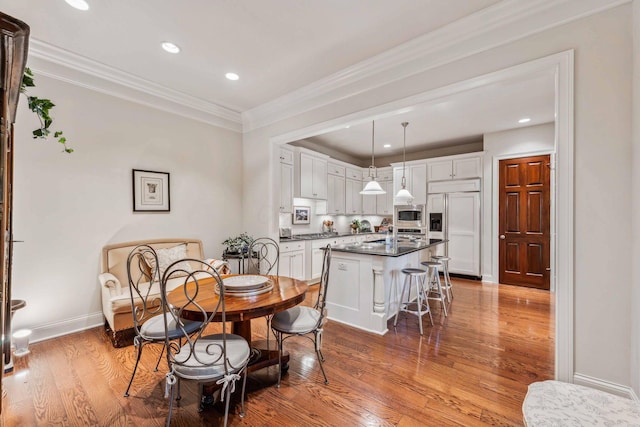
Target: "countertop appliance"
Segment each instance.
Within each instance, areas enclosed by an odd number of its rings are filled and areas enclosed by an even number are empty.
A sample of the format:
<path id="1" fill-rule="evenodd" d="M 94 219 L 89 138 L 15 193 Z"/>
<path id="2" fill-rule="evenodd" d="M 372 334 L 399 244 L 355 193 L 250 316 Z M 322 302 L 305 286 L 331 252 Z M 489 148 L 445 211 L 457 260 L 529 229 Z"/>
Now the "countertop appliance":
<path id="1" fill-rule="evenodd" d="M 429 220 L 428 231 L 428 237 L 432 238 L 448 240 L 445 244 L 437 247 L 437 255 L 445 255 L 451 258 L 448 265 L 449 272 L 480 278 L 480 179 L 448 181 L 430 183 L 427 206 Z"/>
<path id="2" fill-rule="evenodd" d="M 425 205 L 396 205 L 394 208 L 394 226 L 397 228 L 425 228 L 426 224 Z"/>
<path id="3" fill-rule="evenodd" d="M 292 237 L 292 233 L 291 228 L 287 227 L 285 228 L 280 228 L 279 231 L 279 237 L 282 238 L 290 238 Z"/>

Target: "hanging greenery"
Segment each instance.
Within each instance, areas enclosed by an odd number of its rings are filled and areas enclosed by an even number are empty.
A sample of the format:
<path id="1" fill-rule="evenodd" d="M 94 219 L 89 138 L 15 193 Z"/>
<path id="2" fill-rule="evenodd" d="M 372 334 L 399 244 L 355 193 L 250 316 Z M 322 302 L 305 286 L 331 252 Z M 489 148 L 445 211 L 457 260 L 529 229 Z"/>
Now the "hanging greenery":
<path id="1" fill-rule="evenodd" d="M 50 100 L 27 95 L 26 91 L 28 87 L 35 87 L 35 85 L 32 71 L 27 66 L 24 73 L 21 86 L 21 92 L 27 96 L 29 109 L 37 115 L 40 121 L 40 128 L 36 129 L 32 131 L 33 137 L 35 139 L 39 138 L 46 139 L 51 133 L 50 127 L 53 121 L 50 115 L 50 111 L 56 105 Z M 52 134 L 64 148 L 64 152 L 69 153 L 74 152 L 73 148 L 68 147 L 66 139 L 63 135 L 63 131 L 56 131 Z"/>

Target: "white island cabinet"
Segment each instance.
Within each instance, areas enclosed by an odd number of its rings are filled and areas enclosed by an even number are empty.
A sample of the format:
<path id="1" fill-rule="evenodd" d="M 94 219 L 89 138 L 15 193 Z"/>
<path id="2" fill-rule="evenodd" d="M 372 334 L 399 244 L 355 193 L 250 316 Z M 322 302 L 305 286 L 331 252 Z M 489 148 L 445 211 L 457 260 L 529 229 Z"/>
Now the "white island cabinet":
<path id="1" fill-rule="evenodd" d="M 403 281 L 402 268 L 420 265 L 421 261 L 429 260 L 432 253 L 440 243 L 419 243 L 401 242 L 387 248 L 384 244 L 373 245 L 369 244 L 344 244 L 333 247 L 327 296 L 328 317 L 333 320 L 353 326 L 357 328 L 382 335 L 388 331 L 387 322 L 396 312 L 399 304 Z M 409 321 L 414 322 L 418 319 L 412 316 Z"/>

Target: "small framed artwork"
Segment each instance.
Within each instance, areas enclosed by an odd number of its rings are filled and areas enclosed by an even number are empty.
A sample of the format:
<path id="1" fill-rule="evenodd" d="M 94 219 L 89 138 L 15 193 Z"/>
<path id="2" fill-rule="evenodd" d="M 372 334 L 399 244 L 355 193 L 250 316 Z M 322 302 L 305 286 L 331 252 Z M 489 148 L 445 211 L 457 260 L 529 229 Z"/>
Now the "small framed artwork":
<path id="1" fill-rule="evenodd" d="M 169 173 L 133 169 L 133 208 L 134 212 L 149 212 L 153 211 L 160 212 L 170 212 L 170 186 Z"/>
<path id="2" fill-rule="evenodd" d="M 292 224 L 310 224 L 310 207 L 304 206 L 293 206 L 293 217 Z"/>

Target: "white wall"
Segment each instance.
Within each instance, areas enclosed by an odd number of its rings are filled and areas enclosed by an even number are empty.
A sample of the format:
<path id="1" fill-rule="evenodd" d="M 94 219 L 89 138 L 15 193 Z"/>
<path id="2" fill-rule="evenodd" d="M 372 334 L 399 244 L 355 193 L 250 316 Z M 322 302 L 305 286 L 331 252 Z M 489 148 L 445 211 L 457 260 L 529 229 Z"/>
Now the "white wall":
<path id="1" fill-rule="evenodd" d="M 299 129 L 330 122 L 342 116 L 352 114 L 473 77 L 570 49 L 575 49 L 574 110 L 574 168 L 575 190 L 574 208 L 575 282 L 564 286 L 573 286 L 575 311 L 574 350 L 574 378 L 590 379 L 595 383 L 619 385 L 623 388 L 631 385 L 630 334 L 631 258 L 619 255 L 630 253 L 631 219 L 631 79 L 632 62 L 631 47 L 631 4 L 625 5 L 523 38 L 399 80 L 391 80 L 395 70 L 387 70 L 390 79 L 387 85 L 364 89 L 365 82 L 358 82 L 360 91 L 348 86 L 335 90 L 332 102 L 299 115 L 244 134 L 245 193 L 244 223 L 248 227 L 277 235 L 277 199 L 273 178 L 277 157 L 268 140 Z M 258 174 L 252 171 L 271 157 L 269 168 L 260 168 Z M 351 96 L 340 96 L 341 92 L 355 94 Z"/>
<path id="2" fill-rule="evenodd" d="M 106 244 L 150 238 L 189 237 L 203 239 L 205 256 L 221 257 L 223 239 L 241 231 L 242 143 L 239 134 L 37 75 L 33 94 L 52 99 L 56 105 L 53 111 L 54 128 L 64 130 L 75 153 L 61 154 L 61 146 L 53 140 L 32 140 L 30 133 L 38 121 L 26 106 L 26 99 L 21 99 L 16 123 L 15 146 L 14 238 L 25 242 L 15 244 L 13 267 L 13 297 L 25 299 L 28 305 L 14 315 L 14 328 L 34 327 L 34 338 L 39 339 L 102 323 L 100 292 L 97 277 L 100 271 L 101 248 Z M 132 208 L 132 172 L 133 168 L 170 172 L 171 208 L 170 213 L 133 213 Z"/>
<path id="3" fill-rule="evenodd" d="M 631 253 L 632 275 L 631 284 L 632 288 L 631 303 L 631 377 L 632 385 L 637 395 L 640 395 L 640 262 L 636 261 L 640 258 L 640 121 L 632 119 L 632 163 L 633 167 L 632 174 L 632 249 Z M 632 57 L 640 58 L 640 1 L 633 1 L 633 48 Z M 632 116 L 636 118 L 640 116 L 640 65 L 637 61 L 633 61 L 633 95 Z"/>
<path id="4" fill-rule="evenodd" d="M 509 156 L 520 157 L 526 154 L 545 152 L 553 152 L 555 143 L 555 123 L 549 123 L 535 126 L 531 126 L 499 132 L 484 134 L 484 157 L 483 174 L 484 178 L 482 191 L 483 205 L 481 249 L 482 257 L 482 273 L 483 281 L 498 283 L 497 256 L 497 245 L 498 231 L 495 227 L 497 214 L 497 200 L 495 200 L 496 180 L 498 171 L 493 169 L 497 159 L 503 159 Z"/>

